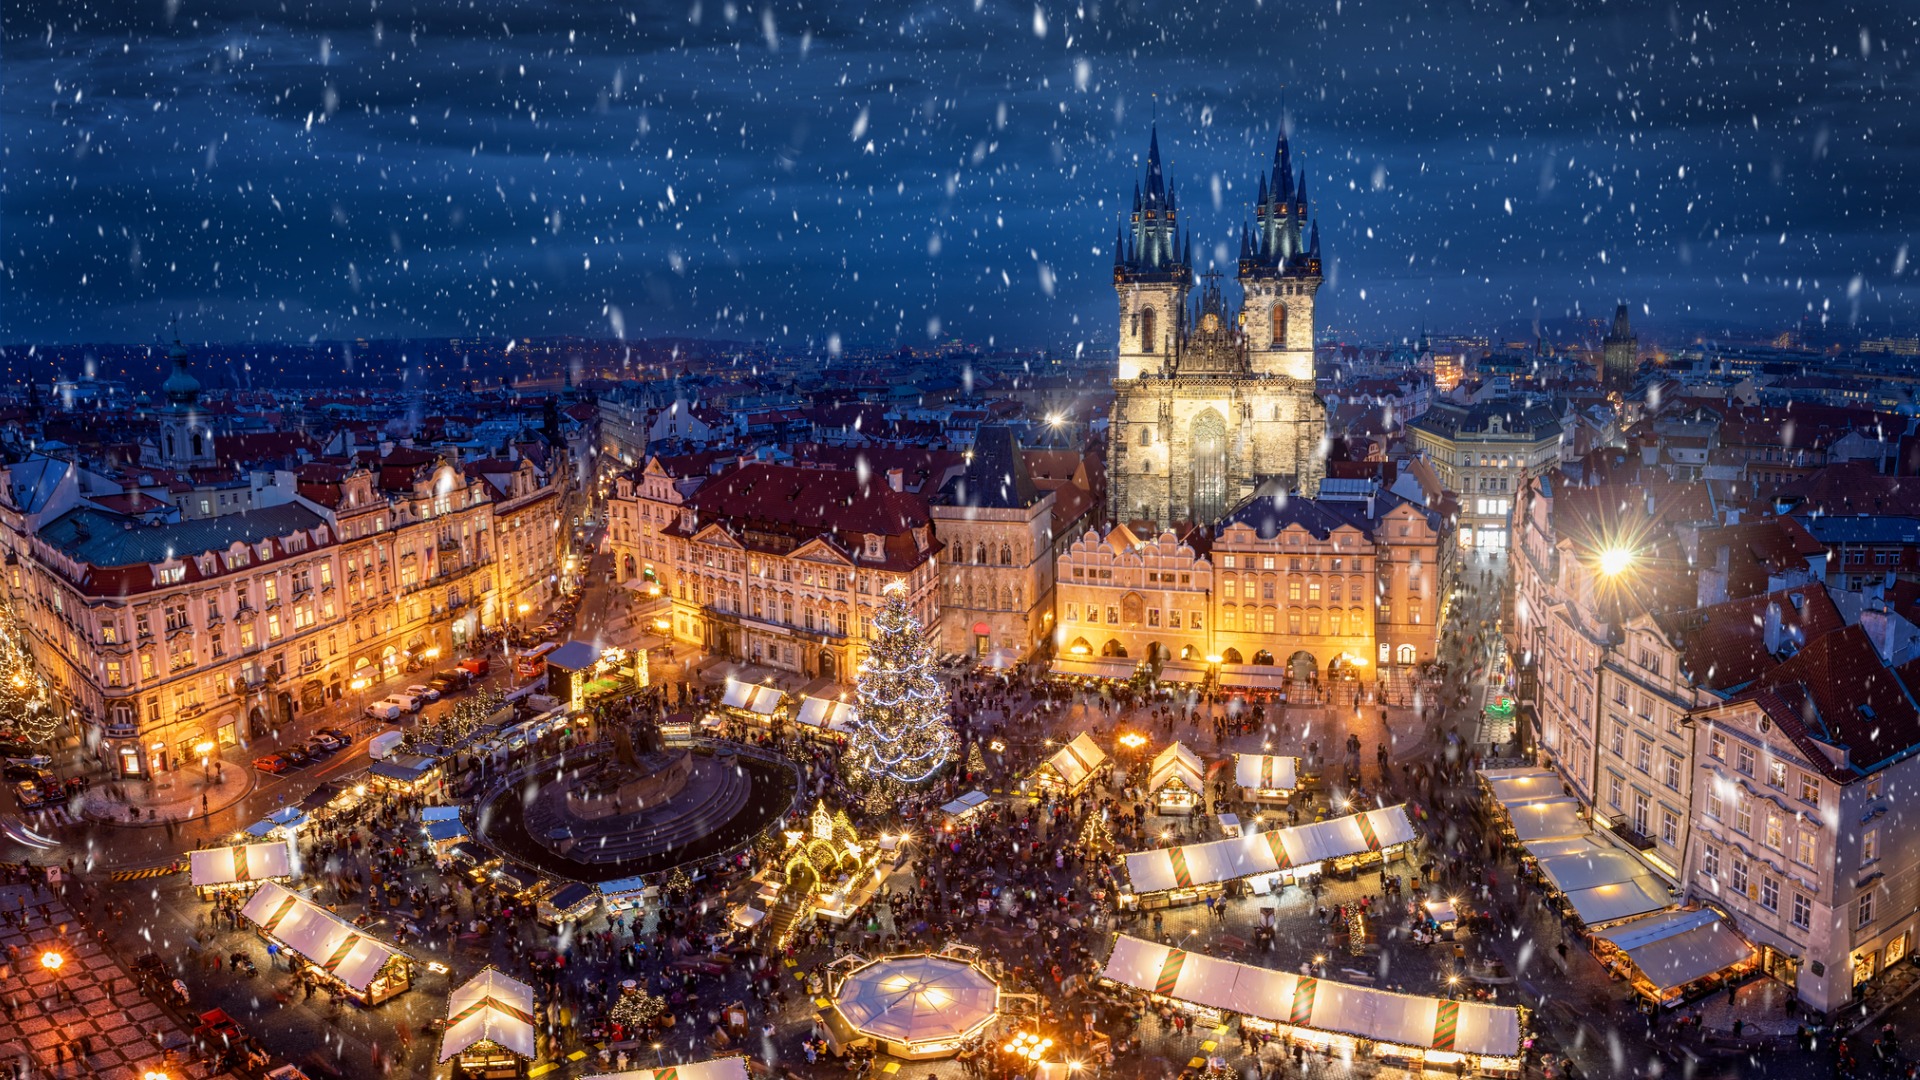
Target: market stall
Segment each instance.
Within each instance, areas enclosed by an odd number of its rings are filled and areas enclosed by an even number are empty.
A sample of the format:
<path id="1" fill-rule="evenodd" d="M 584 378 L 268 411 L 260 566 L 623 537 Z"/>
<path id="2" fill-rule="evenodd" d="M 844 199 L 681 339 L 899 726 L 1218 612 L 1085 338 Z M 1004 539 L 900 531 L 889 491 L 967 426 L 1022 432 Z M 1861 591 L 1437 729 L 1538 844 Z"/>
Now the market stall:
<path id="1" fill-rule="evenodd" d="M 725 683 L 721 703 L 722 708 L 739 718 L 763 724 L 770 724 L 780 713 L 783 706 L 783 693 L 773 686 L 743 682 L 729 677 Z"/>
<path id="2" fill-rule="evenodd" d="M 1665 911 L 1631 920 L 1596 935 L 1593 940 L 1594 955 L 1610 970 L 1626 978 L 1637 994 L 1668 1008 L 1685 1003 L 1745 977 L 1758 965 L 1758 952 L 1714 911 L 1703 909 Z"/>
<path id="3" fill-rule="evenodd" d="M 939 954 L 912 954 L 867 961 L 849 971 L 833 989 L 831 1007 L 853 1031 L 876 1042 L 894 1056 L 915 1060 L 951 1057 L 998 1016 L 999 986 L 970 960 Z"/>
<path id="4" fill-rule="evenodd" d="M 398 949 L 364 933 L 360 929 L 316 903 L 294 893 L 278 883 L 267 882 L 257 890 L 242 909 L 242 915 L 257 927 L 261 935 L 305 962 L 305 966 L 364 1005 L 376 1005 L 409 989 L 413 959 Z"/>
<path id="5" fill-rule="evenodd" d="M 1236 754 L 1235 759 L 1235 781 L 1241 790 L 1241 798 L 1250 803 L 1285 805 L 1289 802 L 1299 785 L 1299 759 L 1295 757 L 1254 754 Z"/>
<path id="6" fill-rule="evenodd" d="M 435 787 L 441 779 L 441 763 L 439 759 L 416 754 L 396 753 L 373 764 L 369 770 L 369 783 L 373 788 L 404 795 L 422 795 Z"/>
<path id="7" fill-rule="evenodd" d="M 285 880 L 293 875 L 293 861 L 290 841 L 282 841 L 246 844 L 194 851 L 189 854 L 191 884 L 204 899 L 217 892 L 253 888 L 264 882 Z"/>
<path id="8" fill-rule="evenodd" d="M 1200 759 L 1182 743 L 1175 741 L 1162 750 L 1153 760 L 1147 789 L 1149 798 L 1161 814 L 1192 814 L 1205 805 L 1205 768 Z"/>
<path id="9" fill-rule="evenodd" d="M 242 836 L 260 840 L 293 838 L 310 820 L 310 815 L 295 807 L 282 807 L 249 826 L 242 833 L 236 835 L 236 840 Z"/>
<path id="10" fill-rule="evenodd" d="M 533 988 L 489 966 L 449 993 L 446 1024 L 438 1060 L 443 1065 L 451 1061 L 452 1080 L 510 1080 L 528 1075 L 528 1067 L 538 1057 Z"/>
<path id="11" fill-rule="evenodd" d="M 1588 823 L 1583 816 L 1583 805 L 1577 800 L 1563 796 L 1554 796 L 1515 804 L 1506 807 L 1511 835 L 1521 844 L 1579 837 L 1589 832 Z"/>
<path id="12" fill-rule="evenodd" d="M 1626 919 L 1675 906 L 1670 888 L 1639 860 L 1625 852 L 1587 837 L 1528 843 L 1523 866 L 1537 871 L 1563 906 L 1563 914 L 1570 915 L 1589 928 L 1598 929 Z"/>
<path id="13" fill-rule="evenodd" d="M 575 922 L 590 916 L 599 904 L 600 896 L 592 885 L 570 882 L 561 886 L 539 900 L 536 910 L 536 918 L 539 924 L 546 927 L 556 928 L 564 924 Z"/>
<path id="14" fill-rule="evenodd" d="M 1400 856 L 1417 838 L 1403 804 L 1335 819 L 1215 841 L 1126 854 L 1125 861 L 1127 889 L 1120 896 L 1121 905 L 1149 909 L 1192 903 L 1222 892 L 1224 883 L 1245 878 L 1268 878 L 1281 883 L 1306 879 L 1329 870 L 1344 872 Z M 1257 891 L 1267 892 L 1267 882 L 1262 880 Z"/>
<path id="15" fill-rule="evenodd" d="M 597 887 L 603 904 L 610 915 L 618 914 L 643 907 L 648 900 L 657 898 L 660 891 L 657 885 L 650 885 L 644 876 L 632 876 L 600 883 Z"/>
<path id="16" fill-rule="evenodd" d="M 984 792 L 976 790 L 967 793 L 941 807 L 941 811 L 947 816 L 947 825 L 955 826 L 964 824 L 970 819 L 981 813 L 990 801 L 990 796 Z"/>
<path id="17" fill-rule="evenodd" d="M 1217 1025 L 1230 1014 L 1240 1015 L 1244 1027 L 1345 1057 L 1366 1054 L 1419 1066 L 1449 1067 L 1518 1075 L 1523 1049 L 1523 1018 L 1520 1009 L 1396 993 L 1223 960 L 1132 937 L 1120 935 L 1102 973 L 1105 981 L 1145 993 L 1152 1000 L 1172 1004 Z"/>
<path id="18" fill-rule="evenodd" d="M 1039 766 L 1031 778 L 1033 786 L 1037 789 L 1067 796 L 1077 795 L 1098 776 L 1112 767 L 1110 758 L 1092 739 L 1088 734 L 1083 732 L 1079 734 Z"/>
<path id="19" fill-rule="evenodd" d="M 424 824 L 422 829 L 437 860 L 450 858 L 453 845 L 472 839 L 463 821 L 456 818 L 431 821 Z"/>
<path id="20" fill-rule="evenodd" d="M 1483 771 L 1480 775 L 1481 785 L 1491 800 L 1503 807 L 1507 807 L 1555 798 L 1564 795 L 1563 783 L 1557 773 L 1542 769 L 1504 769 Z"/>
<path id="21" fill-rule="evenodd" d="M 833 699 L 809 696 L 802 700 L 795 721 L 797 726 L 814 734 L 844 734 L 852 730 L 859 716 L 857 707 L 849 702 Z"/>
<path id="22" fill-rule="evenodd" d="M 686 1063 L 656 1068 L 647 1068 L 590 1076 L 584 1080 L 751 1080 L 745 1057 L 734 1056 L 693 1063 Z"/>

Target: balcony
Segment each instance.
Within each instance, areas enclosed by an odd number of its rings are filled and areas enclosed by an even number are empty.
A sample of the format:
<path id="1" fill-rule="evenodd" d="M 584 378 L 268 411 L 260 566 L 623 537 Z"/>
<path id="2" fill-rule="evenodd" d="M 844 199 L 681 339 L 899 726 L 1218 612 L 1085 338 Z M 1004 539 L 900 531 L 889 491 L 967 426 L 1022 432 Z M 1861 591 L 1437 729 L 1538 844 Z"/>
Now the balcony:
<path id="1" fill-rule="evenodd" d="M 104 737 L 130 739 L 138 737 L 139 732 L 137 723 L 115 723 L 110 722 L 100 725 Z"/>
<path id="2" fill-rule="evenodd" d="M 324 666 L 324 661 L 316 657 L 301 664 L 299 669 L 302 674 L 310 674 L 318 671 Z"/>
<path id="3" fill-rule="evenodd" d="M 1611 828 L 1617 837 L 1638 851 L 1650 851 L 1656 847 L 1655 839 L 1635 830 L 1629 822 L 1622 821 L 1613 824 Z"/>

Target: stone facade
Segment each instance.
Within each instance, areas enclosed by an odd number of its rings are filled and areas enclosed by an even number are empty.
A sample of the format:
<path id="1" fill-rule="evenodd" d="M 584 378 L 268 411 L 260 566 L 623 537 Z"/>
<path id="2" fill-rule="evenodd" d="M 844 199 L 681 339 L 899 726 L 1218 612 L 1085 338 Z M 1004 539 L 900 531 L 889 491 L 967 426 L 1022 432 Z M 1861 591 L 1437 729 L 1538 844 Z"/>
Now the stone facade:
<path id="1" fill-rule="evenodd" d="M 939 649 L 988 659 L 996 649 L 1008 658 L 1022 658 L 1045 642 L 1052 628 L 1054 573 L 1052 521 L 1056 495 L 1034 485 L 1017 440 L 1006 427 L 983 427 L 968 458 L 966 472 L 948 483 L 934 499 L 931 508 L 936 530 L 947 550 L 940 596 Z"/>

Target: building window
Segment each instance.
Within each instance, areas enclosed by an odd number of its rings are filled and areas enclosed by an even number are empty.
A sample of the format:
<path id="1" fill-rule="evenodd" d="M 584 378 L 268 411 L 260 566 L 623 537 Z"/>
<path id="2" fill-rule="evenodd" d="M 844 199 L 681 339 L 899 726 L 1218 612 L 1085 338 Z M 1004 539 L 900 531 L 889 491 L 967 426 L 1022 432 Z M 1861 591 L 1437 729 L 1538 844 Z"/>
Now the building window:
<path id="1" fill-rule="evenodd" d="M 1786 785 L 1786 765 L 1779 761 L 1770 761 L 1768 766 L 1767 783 L 1774 788 L 1785 790 Z"/>
<path id="2" fill-rule="evenodd" d="M 1664 783 L 1671 789 L 1678 790 L 1681 778 L 1682 760 L 1679 755 L 1669 751 L 1665 757 L 1664 772 Z"/>
<path id="3" fill-rule="evenodd" d="M 1720 852 L 1717 846 L 1709 844 L 1702 847 L 1702 873 L 1708 877 L 1717 879 L 1720 867 Z"/>
<path id="4" fill-rule="evenodd" d="M 268 615 L 268 636 L 270 640 L 277 640 L 282 634 L 280 619 L 278 613 L 272 613 Z"/>
<path id="5" fill-rule="evenodd" d="M 1801 773 L 1799 778 L 1800 784 L 1800 800 L 1818 806 L 1820 790 L 1818 781 L 1810 774 Z"/>
<path id="6" fill-rule="evenodd" d="M 1709 755 L 1713 760 L 1725 761 L 1727 744 L 1724 735 L 1718 732 L 1710 734 L 1709 747 Z"/>
<path id="7" fill-rule="evenodd" d="M 240 644 L 243 649 L 249 649 L 254 647 L 256 643 L 255 625 L 250 620 L 240 623 Z"/>
<path id="8" fill-rule="evenodd" d="M 1747 864 L 1743 858 L 1736 856 L 1731 859 L 1730 880 L 1733 891 L 1740 894 L 1745 894 L 1748 890 L 1748 875 Z"/>
<path id="9" fill-rule="evenodd" d="M 1743 793 L 1737 792 L 1734 794 L 1735 806 L 1735 829 L 1745 835 L 1751 835 L 1752 800 Z"/>
<path id="10" fill-rule="evenodd" d="M 156 669 L 153 656 L 150 652 L 141 652 L 140 657 L 141 676 L 143 680 L 150 680 L 154 678 Z"/>
<path id="11" fill-rule="evenodd" d="M 1652 745 L 1650 740 L 1643 736 L 1636 739 L 1635 767 L 1644 774 L 1650 774 L 1652 753 Z"/>
<path id="12" fill-rule="evenodd" d="M 1678 848 L 1678 839 L 1679 817 L 1673 810 L 1663 808 L 1660 836 L 1660 840 L 1669 847 Z"/>
<path id="13" fill-rule="evenodd" d="M 1811 916 L 1811 902 L 1809 897 L 1796 891 L 1793 896 L 1791 919 L 1794 926 L 1804 929 L 1810 928 Z"/>
<path id="14" fill-rule="evenodd" d="M 1736 770 L 1742 774 L 1750 777 L 1754 775 L 1756 756 L 1752 748 L 1746 746 L 1742 746 L 1737 749 L 1737 757 Z"/>
<path id="15" fill-rule="evenodd" d="M 1769 875 L 1762 875 L 1760 882 L 1759 901 L 1762 907 L 1770 911 L 1777 911 L 1779 898 L 1779 880 Z"/>
<path id="16" fill-rule="evenodd" d="M 1878 845 L 1878 827 L 1864 830 L 1861 835 L 1861 864 L 1865 866 L 1878 860 L 1879 856 Z"/>
<path id="17" fill-rule="evenodd" d="M 1783 821 L 1779 814 L 1769 810 L 1766 817 L 1764 841 L 1768 847 L 1777 850 L 1784 850 L 1784 830 Z"/>
<path id="18" fill-rule="evenodd" d="M 1609 804 L 1617 809 L 1621 806 L 1624 790 L 1622 778 L 1618 775 L 1610 774 L 1609 779 Z"/>
<path id="19" fill-rule="evenodd" d="M 105 666 L 106 674 L 106 685 L 110 687 L 119 687 L 123 685 L 123 675 L 121 662 L 116 660 L 107 662 Z"/>
<path id="20" fill-rule="evenodd" d="M 1856 906 L 1856 927 L 1866 927 L 1873 921 L 1874 913 L 1874 905 L 1873 896 L 1870 892 L 1859 897 Z"/>
<path id="21" fill-rule="evenodd" d="M 1813 866 L 1816 853 L 1816 834 L 1810 830 L 1801 830 L 1796 835 L 1795 860 L 1803 865 Z"/>

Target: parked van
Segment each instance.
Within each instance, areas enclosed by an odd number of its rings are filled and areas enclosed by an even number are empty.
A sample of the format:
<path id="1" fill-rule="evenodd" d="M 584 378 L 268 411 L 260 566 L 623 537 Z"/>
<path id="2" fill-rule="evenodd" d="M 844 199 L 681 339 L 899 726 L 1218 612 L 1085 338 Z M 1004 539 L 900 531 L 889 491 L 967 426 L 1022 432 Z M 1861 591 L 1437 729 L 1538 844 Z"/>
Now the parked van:
<path id="1" fill-rule="evenodd" d="M 486 677 L 490 672 L 490 660 L 485 657 L 471 657 L 461 660 L 457 667 L 469 673 L 475 678 Z"/>
<path id="2" fill-rule="evenodd" d="M 409 689 L 395 692 L 385 700 L 399 704 L 407 713 L 417 713 L 428 700 L 422 695 Z"/>
<path id="3" fill-rule="evenodd" d="M 398 750 L 403 738 L 403 732 L 396 730 L 382 732 L 372 737 L 369 743 L 369 755 L 374 760 L 383 760 L 393 755 Z"/>
<path id="4" fill-rule="evenodd" d="M 375 720 L 388 721 L 398 720 L 405 710 L 401 704 L 389 698 L 373 702 L 366 706 L 364 711 L 365 715 Z"/>

